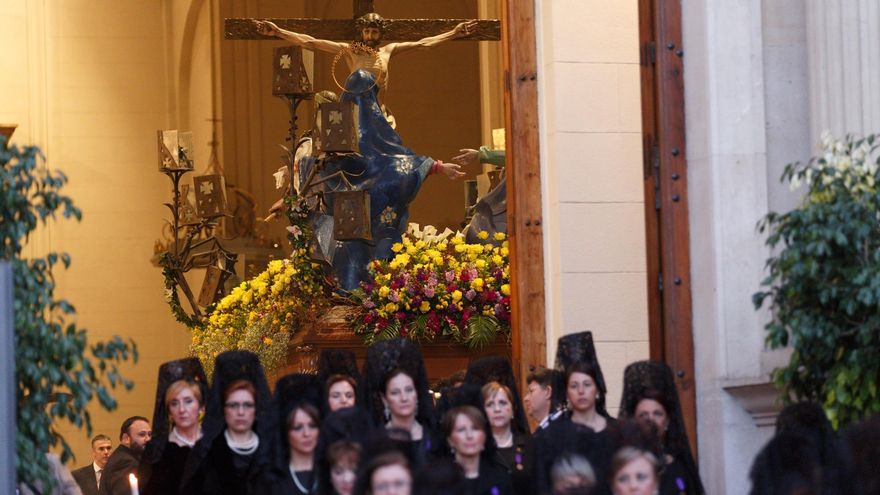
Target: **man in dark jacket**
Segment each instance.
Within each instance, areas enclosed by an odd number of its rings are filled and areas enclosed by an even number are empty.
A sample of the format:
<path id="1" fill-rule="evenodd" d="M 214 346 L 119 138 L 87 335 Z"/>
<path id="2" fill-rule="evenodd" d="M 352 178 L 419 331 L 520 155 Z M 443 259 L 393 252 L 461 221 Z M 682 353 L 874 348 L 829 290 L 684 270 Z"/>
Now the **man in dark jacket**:
<path id="1" fill-rule="evenodd" d="M 93 463 L 73 471 L 72 474 L 84 495 L 98 495 L 98 491 L 101 477 L 112 452 L 112 444 L 111 439 L 107 435 L 99 434 L 92 439 L 91 444 L 93 459 Z"/>
<path id="2" fill-rule="evenodd" d="M 144 451 L 146 444 L 151 438 L 151 430 L 149 421 L 145 418 L 140 416 L 133 416 L 124 421 L 120 430 L 120 444 L 110 457 L 104 469 L 98 493 L 102 495 L 131 495 L 131 491 L 129 479 L 129 474 L 136 473 L 141 455 Z"/>

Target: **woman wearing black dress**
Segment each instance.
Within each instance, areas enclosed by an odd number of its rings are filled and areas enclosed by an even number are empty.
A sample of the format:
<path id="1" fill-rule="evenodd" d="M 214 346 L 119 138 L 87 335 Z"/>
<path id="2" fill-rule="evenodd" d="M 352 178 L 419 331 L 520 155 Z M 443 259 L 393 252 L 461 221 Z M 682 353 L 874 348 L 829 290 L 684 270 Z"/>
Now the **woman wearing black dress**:
<path id="1" fill-rule="evenodd" d="M 271 454 L 276 451 L 275 443 L 275 423 L 268 386 L 257 356 L 247 351 L 226 351 L 216 358 L 213 382 L 203 425 L 203 437 L 194 447 L 184 471 L 181 492 L 186 494 L 243 495 L 268 493 L 272 485 L 274 469 Z"/>
<path id="2" fill-rule="evenodd" d="M 383 425 L 385 429 L 407 432 L 409 436 L 411 452 L 414 465 L 418 468 L 425 463 L 429 456 L 437 447 L 437 437 L 434 428 L 434 418 L 433 401 L 428 388 L 427 374 L 417 344 L 407 339 L 398 338 L 391 340 L 378 342 L 368 349 L 365 365 L 366 391 L 375 425 Z"/>
<path id="3" fill-rule="evenodd" d="M 313 495 L 318 493 L 319 480 L 318 463 L 316 454 L 319 438 L 319 431 L 321 419 L 319 411 L 321 392 L 321 385 L 316 375 L 302 374 L 292 374 L 281 378 L 276 385 L 276 403 L 278 407 L 282 450 L 284 454 L 281 468 L 280 493 L 295 495 Z"/>
<path id="4" fill-rule="evenodd" d="M 656 426 L 663 448 L 663 454 L 660 459 L 660 493 L 664 495 L 704 495 L 704 491 L 696 464 L 691 453 L 672 372 L 670 368 L 662 362 L 642 361 L 628 365 L 624 374 L 624 387 L 620 411 L 621 418 L 632 418 L 651 423 Z"/>
<path id="5" fill-rule="evenodd" d="M 491 444 L 488 423 L 482 412 L 474 406 L 465 405 L 450 409 L 444 416 L 442 424 L 447 443 L 456 463 L 463 467 L 465 482 L 465 495 L 506 495 L 512 493 L 510 476 L 504 468 L 495 462 L 491 451 L 487 452 L 487 441 Z"/>
<path id="6" fill-rule="evenodd" d="M 464 382 L 481 386 L 482 408 L 488 418 L 496 446 L 497 458 L 513 477 L 514 486 L 517 493 L 532 493 L 531 478 L 532 465 L 531 458 L 531 438 L 525 411 L 521 402 L 512 368 L 508 359 L 500 356 L 491 356 L 478 359 L 469 364 Z"/>
<path id="7" fill-rule="evenodd" d="M 158 380 L 152 427 L 154 433 L 151 441 L 147 445 L 139 466 L 137 475 L 141 489 L 140 493 L 146 495 L 159 494 L 163 495 L 179 493 L 181 480 L 187 459 L 192 448 L 202 435 L 199 419 L 204 410 L 207 393 L 207 385 L 204 371 L 197 357 L 167 362 L 160 366 Z"/>
<path id="8" fill-rule="evenodd" d="M 535 450 L 535 468 L 536 492 L 543 494 L 551 493 L 550 470 L 556 458 L 566 452 L 580 455 L 589 461 L 597 476 L 597 494 L 607 493 L 609 489 L 605 479 L 613 449 L 613 443 L 609 428 L 615 421 L 607 412 L 605 405 L 607 392 L 590 331 L 562 336 L 557 344 L 556 368 L 562 381 L 556 388 L 559 402 L 566 404 L 566 411 L 544 428 L 538 430 L 534 438 Z"/>

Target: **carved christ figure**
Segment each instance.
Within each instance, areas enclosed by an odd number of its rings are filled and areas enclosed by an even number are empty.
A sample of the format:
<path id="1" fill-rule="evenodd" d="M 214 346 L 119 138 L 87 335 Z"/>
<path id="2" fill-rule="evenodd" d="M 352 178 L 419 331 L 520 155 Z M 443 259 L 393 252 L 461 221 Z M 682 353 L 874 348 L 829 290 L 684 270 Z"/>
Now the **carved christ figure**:
<path id="1" fill-rule="evenodd" d="M 478 24 L 475 20 L 460 23 L 450 31 L 411 42 L 395 42 L 380 46 L 384 34 L 385 20 L 378 13 L 369 13 L 357 19 L 356 24 L 361 35 L 361 40 L 347 43 L 318 39 L 306 34 L 298 33 L 280 28 L 271 21 L 255 21 L 257 31 L 262 35 L 278 37 L 303 48 L 337 54 L 342 51 L 350 73 L 363 69 L 370 72 L 378 79 L 377 83 L 380 89 L 386 89 L 389 81 L 389 65 L 392 54 L 417 49 L 432 47 L 444 42 L 467 36 L 474 32 Z"/>

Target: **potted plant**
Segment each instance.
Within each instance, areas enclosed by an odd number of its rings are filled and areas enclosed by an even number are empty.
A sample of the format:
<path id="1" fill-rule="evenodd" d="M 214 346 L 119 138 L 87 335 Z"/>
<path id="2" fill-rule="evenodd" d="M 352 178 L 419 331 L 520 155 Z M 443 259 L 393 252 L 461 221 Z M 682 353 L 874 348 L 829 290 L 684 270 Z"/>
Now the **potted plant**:
<path id="1" fill-rule="evenodd" d="M 133 383 L 120 376 L 118 365 L 123 361 L 137 358 L 135 343 L 115 337 L 106 342 L 88 342 L 86 330 L 75 324 L 75 309 L 71 303 L 55 296 L 54 272 L 61 266 L 67 268 L 71 262 L 69 254 L 52 252 L 36 258 L 28 258 L 21 252 L 31 232 L 60 214 L 65 218 L 81 219 L 81 213 L 70 198 L 59 193 L 67 179 L 61 171 L 52 171 L 38 163 L 43 158 L 38 147 L 5 147 L 6 137 L 0 137 L 0 228 L 0 263 L 12 264 L 13 279 L 16 394 L 16 469 L 19 482 L 31 485 L 41 484 L 48 492 L 55 483 L 50 474 L 46 454 L 51 447 L 61 446 L 63 461 L 73 456 L 71 449 L 56 427 L 56 419 L 64 419 L 78 427 L 86 426 L 87 435 L 91 436 L 91 420 L 87 405 L 95 397 L 102 408 L 109 411 L 117 407 L 111 392 L 118 384 L 130 389 Z"/>
<path id="2" fill-rule="evenodd" d="M 790 347 L 792 352 L 788 365 L 775 371 L 773 377 L 785 400 L 814 400 L 822 403 L 833 425 L 838 427 L 880 411 L 878 388 L 880 381 L 880 191 L 878 187 L 878 136 L 862 138 L 850 136 L 838 141 L 825 132 L 822 137 L 822 154 L 805 164 L 795 163 L 787 165 L 781 179 L 790 183 L 793 188 L 805 187 L 806 192 L 800 204 L 788 213 L 768 213 L 759 223 L 759 231 L 768 233 L 766 244 L 775 252 L 765 263 L 769 273 L 753 300 L 756 309 L 768 301 L 773 317 L 766 327 L 768 344 L 771 348 Z"/>

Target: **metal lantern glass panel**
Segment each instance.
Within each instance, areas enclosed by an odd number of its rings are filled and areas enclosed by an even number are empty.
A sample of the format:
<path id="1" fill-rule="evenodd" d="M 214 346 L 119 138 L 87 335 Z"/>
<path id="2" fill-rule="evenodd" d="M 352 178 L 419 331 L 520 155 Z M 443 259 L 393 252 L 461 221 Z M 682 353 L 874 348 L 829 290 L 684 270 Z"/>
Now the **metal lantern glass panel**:
<path id="1" fill-rule="evenodd" d="M 335 253 L 336 245 L 336 240 L 334 237 L 334 217 L 321 213 L 317 212 L 311 214 L 310 222 L 313 227 L 313 235 L 309 245 L 311 261 L 327 265 L 331 265 Z"/>
<path id="2" fill-rule="evenodd" d="M 319 135 L 317 141 L 318 150 L 327 153 L 355 153 L 359 151 L 358 142 L 358 130 L 356 116 L 353 104 L 346 102 L 325 102 L 318 105 L 318 123 Z"/>
<path id="3" fill-rule="evenodd" d="M 210 174 L 208 175 L 198 176 L 193 178 L 196 200 L 196 208 L 199 216 L 206 219 L 213 218 L 225 215 L 227 209 L 225 180 L 223 176 L 218 174 Z"/>
<path id="4" fill-rule="evenodd" d="M 336 240 L 372 240 L 370 218 L 370 197 L 368 191 L 344 191 L 334 192 L 333 205 L 334 229 L 334 236 Z"/>
<path id="5" fill-rule="evenodd" d="M 198 297 L 198 304 L 202 307 L 207 307 L 216 302 L 220 294 L 219 290 L 224 278 L 224 271 L 215 265 L 211 265 L 207 267 L 204 279 L 200 293 Z"/>
<path id="6" fill-rule="evenodd" d="M 312 87 L 303 63 L 302 51 L 300 47 L 286 46 L 273 49 L 273 96 L 297 96 L 302 97 L 312 95 Z"/>
<path id="7" fill-rule="evenodd" d="M 192 132 L 180 132 L 176 130 L 159 130 L 158 135 L 159 167 L 159 172 L 174 171 L 189 171 L 193 170 Z"/>
<path id="8" fill-rule="evenodd" d="M 193 195 L 190 184 L 183 184 L 180 186 L 179 213 L 179 217 L 182 225 L 195 225 L 200 222 L 200 218 L 196 210 L 195 204 L 193 200 Z"/>

